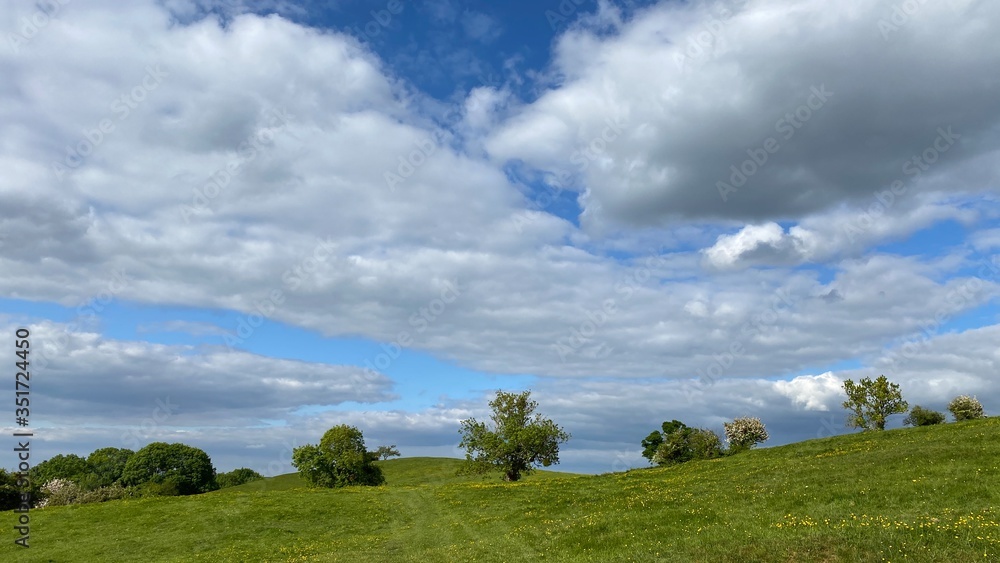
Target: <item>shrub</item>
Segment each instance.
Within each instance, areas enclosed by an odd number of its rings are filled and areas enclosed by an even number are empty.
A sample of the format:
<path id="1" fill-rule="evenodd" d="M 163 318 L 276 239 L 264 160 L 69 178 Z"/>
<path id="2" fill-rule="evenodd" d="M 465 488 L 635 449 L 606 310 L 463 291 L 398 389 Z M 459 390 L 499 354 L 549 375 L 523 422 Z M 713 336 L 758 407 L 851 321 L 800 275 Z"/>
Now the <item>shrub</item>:
<path id="1" fill-rule="evenodd" d="M 641 441 L 641 445 L 643 449 L 642 455 L 648 460 L 653 463 L 657 463 L 655 460 L 657 452 L 664 441 L 664 437 L 678 430 L 688 428 L 685 424 L 677 420 L 665 421 L 661 424 L 661 430 L 655 430 L 649 434 L 646 438 Z"/>
<path id="2" fill-rule="evenodd" d="M 302 478 L 312 485 L 327 487 L 341 487 L 351 485 L 366 485 L 375 486 L 383 484 L 385 480 L 380 468 L 374 464 L 376 454 L 366 451 L 362 433 L 357 427 L 346 425 L 338 425 L 327 431 L 322 438 L 319 445 L 309 444 L 293 449 L 292 463 L 298 470 Z"/>
<path id="3" fill-rule="evenodd" d="M 759 418 L 753 417 L 743 417 L 734 419 L 731 423 L 724 423 L 725 433 L 730 447 L 730 451 L 734 453 L 747 450 L 755 446 L 756 444 L 765 442 L 769 437 L 767 432 L 765 426 Z"/>
<path id="4" fill-rule="evenodd" d="M 67 479 L 61 479 L 57 478 L 49 481 L 42 485 L 41 492 L 44 497 L 37 505 L 38 508 L 43 508 L 47 506 L 60 506 L 74 504 L 83 492 L 77 484 Z"/>
<path id="5" fill-rule="evenodd" d="M 985 418 L 984 410 L 982 404 L 974 397 L 970 397 L 966 395 L 961 395 L 953 399 L 949 404 L 947 408 L 952 414 L 957 422 Z"/>
<path id="6" fill-rule="evenodd" d="M 254 470 L 247 468 L 239 468 L 230 472 L 218 474 L 216 478 L 219 488 L 226 488 L 241 485 L 250 482 L 263 479 L 264 477 Z"/>
<path id="7" fill-rule="evenodd" d="M 114 484 L 106 487 L 101 487 L 91 491 L 84 491 L 78 497 L 77 502 L 80 504 L 102 502 L 135 496 L 135 492 L 131 489 L 123 487 L 119 484 Z"/>
<path id="8" fill-rule="evenodd" d="M 710 459 L 723 455 L 721 440 L 717 434 L 711 430 L 696 428 L 691 428 L 677 421 L 673 421 L 669 424 L 665 423 L 664 428 L 671 431 L 662 435 L 663 440 L 658 447 L 652 461 L 659 465 L 672 465 L 693 460 Z"/>
<path id="9" fill-rule="evenodd" d="M 101 502 L 133 496 L 133 491 L 116 484 L 108 487 L 101 487 L 91 491 L 86 491 L 74 482 L 63 479 L 55 479 L 46 483 L 40 488 L 44 498 L 37 504 L 37 508 L 43 508 L 49 506 L 60 506 Z"/>
<path id="10" fill-rule="evenodd" d="M 945 422 L 945 414 L 930 409 L 926 409 L 920 406 L 914 406 L 904 420 L 902 424 L 912 426 L 926 426 L 940 424 Z"/>
<path id="11" fill-rule="evenodd" d="M 716 432 L 706 429 L 695 429 L 690 433 L 689 442 L 692 456 L 691 460 L 711 459 L 721 457 L 724 453 L 722 445 L 722 440 Z"/>

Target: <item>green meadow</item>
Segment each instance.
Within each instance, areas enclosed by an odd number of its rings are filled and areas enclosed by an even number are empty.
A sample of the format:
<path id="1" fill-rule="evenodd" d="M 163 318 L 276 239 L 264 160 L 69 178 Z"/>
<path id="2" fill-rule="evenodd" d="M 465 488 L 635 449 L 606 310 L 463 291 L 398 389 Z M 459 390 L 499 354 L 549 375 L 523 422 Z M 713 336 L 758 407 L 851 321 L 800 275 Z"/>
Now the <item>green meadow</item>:
<path id="1" fill-rule="evenodd" d="M 197 496 L 110 501 L 106 503 L 32 510 L 30 549 L 14 546 L 13 512 L 0 513 L 4 531 L 0 561 L 37 562 L 99 562 L 204 561 L 208 562 L 377 561 L 616 561 L 793 562 L 1000 561 L 1000 417 L 978 421 L 839 436 L 753 451 L 721 459 L 595 476 L 540 471 L 517 483 L 503 483 L 496 477 L 456 477 L 459 459 L 407 458 L 381 462 L 388 484 L 375 488 L 309 489 L 295 473 Z"/>

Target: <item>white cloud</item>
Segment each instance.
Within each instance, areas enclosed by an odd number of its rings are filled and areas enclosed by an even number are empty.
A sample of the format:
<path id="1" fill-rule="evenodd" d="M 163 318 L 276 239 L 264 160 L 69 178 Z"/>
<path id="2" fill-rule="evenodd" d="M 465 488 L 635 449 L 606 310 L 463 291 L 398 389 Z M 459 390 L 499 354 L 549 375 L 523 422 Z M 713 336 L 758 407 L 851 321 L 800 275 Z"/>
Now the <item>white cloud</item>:
<path id="1" fill-rule="evenodd" d="M 787 381 L 778 381 L 773 384 L 778 392 L 792 400 L 795 404 L 807 410 L 818 411 L 830 411 L 832 400 L 840 398 L 843 394 L 842 387 L 844 382 L 832 373 L 828 372 L 817 376 L 799 376 Z"/>
<path id="2" fill-rule="evenodd" d="M 844 203 L 865 206 L 899 180 L 906 193 L 996 191 L 996 169 L 988 167 L 1000 145 L 996 124 L 1000 114 L 995 87 L 981 85 L 981 69 L 998 65 L 998 53 L 980 48 L 992 40 L 988 32 L 1000 19 L 1000 8 L 979 2 L 960 14 L 944 3 L 926 3 L 903 28 L 885 40 L 879 30 L 879 21 L 891 15 L 891 5 L 855 0 L 832 5 L 821 1 L 770 0 L 726 5 L 704 2 L 657 4 L 606 34 L 580 26 L 558 40 L 552 71 L 559 83 L 504 124 L 486 145 L 497 160 L 521 159 L 542 170 L 579 176 L 586 225 L 597 230 L 603 223 L 637 225 L 726 218 L 754 223 L 792 219 L 835 209 Z M 625 121 L 623 137 L 605 146 L 599 164 L 580 171 L 570 157 L 597 137 L 608 118 Z M 722 181 L 737 188 L 719 195 Z"/>

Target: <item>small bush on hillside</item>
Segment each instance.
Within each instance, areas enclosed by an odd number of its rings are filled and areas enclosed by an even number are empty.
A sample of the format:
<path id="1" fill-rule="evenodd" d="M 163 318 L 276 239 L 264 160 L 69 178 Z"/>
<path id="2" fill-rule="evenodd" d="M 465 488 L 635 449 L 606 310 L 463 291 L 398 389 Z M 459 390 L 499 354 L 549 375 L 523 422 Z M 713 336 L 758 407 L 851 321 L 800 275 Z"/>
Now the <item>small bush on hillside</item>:
<path id="1" fill-rule="evenodd" d="M 248 468 L 239 468 L 230 472 L 217 474 L 216 480 L 220 488 L 224 488 L 236 486 L 265 478 L 260 473 Z"/>
<path id="2" fill-rule="evenodd" d="M 961 395 L 953 399 L 949 404 L 947 408 L 952 414 L 957 422 L 985 418 L 984 410 L 982 405 L 976 398 L 965 395 Z"/>
<path id="3" fill-rule="evenodd" d="M 118 484 L 108 486 L 89 491 L 82 492 L 77 501 L 80 504 L 103 502 L 136 496 L 133 489 L 126 488 Z"/>
<path id="4" fill-rule="evenodd" d="M 75 483 L 67 479 L 61 479 L 57 478 L 46 482 L 41 488 L 41 493 L 45 496 L 37 505 L 38 508 L 43 508 L 47 506 L 61 506 L 75 503 L 82 492 L 79 486 Z"/>
<path id="5" fill-rule="evenodd" d="M 904 420 L 902 424 L 912 426 L 926 426 L 940 424 L 945 422 L 945 414 L 930 409 L 926 409 L 920 406 L 914 406 Z"/>
<path id="6" fill-rule="evenodd" d="M 109 501 L 134 496 L 134 491 L 125 488 L 117 484 L 111 486 L 98 488 L 90 491 L 86 491 L 74 482 L 63 479 L 55 479 L 48 482 L 40 488 L 44 498 L 36 504 L 37 509 L 52 506 L 62 506 L 74 504 L 84 504 Z"/>
<path id="7" fill-rule="evenodd" d="M 659 465 L 672 465 L 693 460 L 710 459 L 719 457 L 723 455 L 721 438 L 714 432 L 708 429 L 692 428 L 673 420 L 671 424 L 665 423 L 664 428 L 671 431 L 662 435 L 662 440 L 657 448 L 652 461 Z"/>
<path id="8" fill-rule="evenodd" d="M 759 418 L 753 417 L 743 417 L 734 419 L 731 423 L 724 423 L 724 427 L 728 442 L 730 447 L 730 451 L 734 453 L 751 449 L 757 444 L 765 442 L 769 437 L 767 432 L 765 426 Z"/>
<path id="9" fill-rule="evenodd" d="M 694 429 L 690 435 L 689 442 L 692 456 L 691 460 L 712 459 L 722 457 L 724 453 L 722 444 L 722 440 L 716 432 L 706 429 Z"/>
<path id="10" fill-rule="evenodd" d="M 319 445 L 308 444 L 293 449 L 292 463 L 298 470 L 301 477 L 313 486 L 332 487 L 340 487 L 354 485 L 378 486 L 384 484 L 385 480 L 381 468 L 374 464 L 377 458 L 375 454 L 366 450 L 362 432 L 356 427 L 342 424 L 331 428 L 323 436 Z"/>

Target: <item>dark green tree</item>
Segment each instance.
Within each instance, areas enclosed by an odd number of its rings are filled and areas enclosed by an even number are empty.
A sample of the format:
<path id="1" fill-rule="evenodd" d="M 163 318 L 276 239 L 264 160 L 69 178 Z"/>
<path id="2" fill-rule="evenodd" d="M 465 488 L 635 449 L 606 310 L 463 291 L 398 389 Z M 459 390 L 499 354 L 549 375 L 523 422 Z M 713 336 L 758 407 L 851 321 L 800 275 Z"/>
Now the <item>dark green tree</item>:
<path id="1" fill-rule="evenodd" d="M 641 443 L 643 450 L 643 457 L 652 462 L 660 445 L 664 442 L 664 437 L 682 428 L 688 427 L 678 420 L 672 420 L 670 421 L 664 421 L 661 425 L 661 431 L 652 431 Z"/>
<path id="2" fill-rule="evenodd" d="M 88 456 L 87 461 L 92 469 L 94 477 L 94 487 L 85 488 L 94 488 L 108 486 L 120 481 L 128 460 L 136 453 L 129 449 L 108 447 L 96 450 Z"/>
<path id="3" fill-rule="evenodd" d="M 167 495 L 175 494 L 180 495 L 198 494 L 216 489 L 215 472 L 209 456 L 203 450 L 180 443 L 169 444 L 162 442 L 154 442 L 142 448 L 129 458 L 122 472 L 121 481 L 124 486 L 136 486 L 143 485 L 155 493 Z"/>
<path id="4" fill-rule="evenodd" d="M 230 487 L 241 485 L 246 483 L 264 479 L 262 475 L 252 469 L 246 468 L 239 468 L 229 472 L 216 474 L 216 481 L 220 489 Z"/>
<path id="5" fill-rule="evenodd" d="M 86 459 L 74 454 L 63 455 L 59 454 L 47 460 L 40 463 L 29 471 L 30 480 L 39 487 L 54 479 L 63 479 L 72 481 L 79 485 L 84 481 L 90 480 L 94 470 Z"/>
<path id="6" fill-rule="evenodd" d="M 339 425 L 327 430 L 318 445 L 306 445 L 294 449 L 292 463 L 307 482 L 315 486 L 338 487 L 357 485 L 377 486 L 384 484 L 385 480 L 381 468 L 374 464 L 377 459 L 377 454 L 366 450 L 362 432 L 355 427 L 347 425 Z"/>
<path id="7" fill-rule="evenodd" d="M 0 511 L 11 510 L 17 508 L 21 505 L 21 488 L 17 486 L 18 477 L 16 473 L 11 473 L 4 469 L 0 468 Z"/>
<path id="8" fill-rule="evenodd" d="M 858 384 L 849 379 L 844 382 L 843 386 L 848 398 L 843 404 L 843 408 L 851 411 L 847 423 L 848 427 L 860 428 L 867 430 L 884 430 L 887 417 L 894 414 L 907 412 L 908 404 L 902 397 L 898 384 L 891 383 L 881 374 L 875 381 L 867 377 L 862 379 Z"/>
<path id="9" fill-rule="evenodd" d="M 494 399 L 490 401 L 492 426 L 472 418 L 462 422 L 460 447 L 467 449 L 465 472 L 482 474 L 498 469 L 505 481 L 516 481 L 540 465 L 546 467 L 559 462 L 559 445 L 569 439 L 570 435 L 552 421 L 536 413 L 537 403 L 530 399 L 530 391 L 515 393 L 497 391 Z"/>
<path id="10" fill-rule="evenodd" d="M 662 423 L 661 442 L 655 451 L 651 461 L 659 465 L 672 465 L 693 460 L 720 458 L 724 452 L 721 439 L 716 433 L 708 429 L 692 428 L 677 420 Z"/>
<path id="11" fill-rule="evenodd" d="M 652 463 L 658 449 L 663 442 L 663 434 L 659 431 L 654 431 L 641 441 L 641 445 L 643 449 L 642 456 Z"/>
<path id="12" fill-rule="evenodd" d="M 945 423 L 945 414 L 929 409 L 924 408 L 918 405 L 913 407 L 903 422 L 904 425 L 915 426 L 925 426 Z"/>

